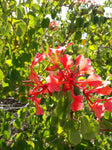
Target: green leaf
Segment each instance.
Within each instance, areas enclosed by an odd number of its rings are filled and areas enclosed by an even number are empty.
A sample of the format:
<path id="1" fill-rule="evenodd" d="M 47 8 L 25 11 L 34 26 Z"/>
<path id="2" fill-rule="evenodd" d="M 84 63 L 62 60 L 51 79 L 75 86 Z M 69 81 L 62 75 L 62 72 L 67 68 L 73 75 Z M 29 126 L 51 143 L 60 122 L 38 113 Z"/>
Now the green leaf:
<path id="1" fill-rule="evenodd" d="M 84 20 L 83 18 L 77 18 L 76 21 L 76 26 L 80 28 L 81 27 L 83 26 Z"/>
<path id="2" fill-rule="evenodd" d="M 31 0 L 27 0 L 26 3 L 29 4 L 33 1 Z"/>
<path id="3" fill-rule="evenodd" d="M 78 130 L 72 129 L 68 131 L 68 138 L 70 142 L 72 145 L 76 145 L 80 143 L 81 142 L 81 138 Z"/>
<path id="4" fill-rule="evenodd" d="M 10 59 L 6 60 L 5 62 L 9 67 L 12 66 L 12 60 Z"/>
<path id="5" fill-rule="evenodd" d="M 98 46 L 96 45 L 90 45 L 89 48 L 91 50 L 97 50 L 98 48 Z"/>
<path id="6" fill-rule="evenodd" d="M 67 119 L 69 117 L 70 113 L 70 101 L 67 100 L 66 97 L 65 97 L 61 95 L 61 96 L 57 104 L 55 111 L 59 119 Z M 66 113 L 65 114 L 65 112 L 66 112 Z"/>
<path id="7" fill-rule="evenodd" d="M 0 72 L 0 81 L 2 81 L 4 77 L 4 75 L 1 69 Z"/>
<path id="8" fill-rule="evenodd" d="M 2 2 L 2 6 L 3 12 L 5 12 L 6 14 L 7 10 L 7 2 L 5 0 Z"/>
<path id="9" fill-rule="evenodd" d="M 16 69 L 12 69 L 14 70 L 9 71 L 9 76 L 11 81 L 17 81 L 19 79 L 20 75 L 19 71 L 16 70 Z"/>
<path id="10" fill-rule="evenodd" d="M 20 129 L 22 125 L 22 122 L 20 118 L 16 118 L 15 122 L 13 122 L 13 125 L 18 129 Z"/>
<path id="11" fill-rule="evenodd" d="M 64 128 L 66 131 L 70 130 L 74 128 L 74 120 L 71 119 L 67 121 L 64 127 Z"/>
<path id="12" fill-rule="evenodd" d="M 17 19 L 22 19 L 24 14 L 25 14 L 24 10 L 25 9 L 21 7 L 17 7 L 16 14 L 17 12 Z"/>
<path id="13" fill-rule="evenodd" d="M 75 35 L 75 40 L 80 40 L 82 35 L 81 31 L 77 31 Z"/>
<path id="14" fill-rule="evenodd" d="M 58 117 L 53 113 L 51 117 L 51 118 L 50 122 L 52 126 L 57 126 L 58 125 L 58 121 L 59 121 Z"/>
<path id="15" fill-rule="evenodd" d="M 106 119 L 109 119 L 110 115 L 110 112 L 108 111 L 106 111 L 104 115 L 105 120 Z"/>
<path id="16" fill-rule="evenodd" d="M 29 149 L 28 146 L 27 142 L 24 140 L 17 140 L 19 141 L 15 142 L 15 146 L 14 144 L 13 149 L 20 150 L 25 150 Z"/>
<path id="17" fill-rule="evenodd" d="M 32 7 L 33 12 L 36 13 L 39 11 L 39 5 L 37 4 L 33 4 Z"/>
<path id="18" fill-rule="evenodd" d="M 87 116 L 83 116 L 81 119 L 81 132 L 82 134 L 86 134 L 89 127 L 89 117 Z"/>
<path id="19" fill-rule="evenodd" d="M 90 23 L 89 21 L 85 23 L 84 25 L 85 29 L 87 27 L 89 27 Z"/>
<path id="20" fill-rule="evenodd" d="M 112 131 L 112 122 L 106 119 L 102 118 L 100 122 L 100 124 L 101 128 L 106 129 L 108 129 Z"/>
<path id="21" fill-rule="evenodd" d="M 42 28 L 48 28 L 49 26 L 50 20 L 47 16 L 47 18 L 44 18 L 42 21 Z"/>
<path id="22" fill-rule="evenodd" d="M 51 10 L 51 15 L 52 19 L 55 19 L 57 13 L 54 9 L 52 12 Z"/>
<path id="23" fill-rule="evenodd" d="M 27 141 L 28 146 L 30 146 L 32 150 L 32 147 L 34 150 L 35 146 L 34 142 L 30 141 Z"/>
<path id="24" fill-rule="evenodd" d="M 21 36 L 25 34 L 25 29 L 26 27 L 24 23 L 19 23 L 17 26 L 16 31 L 16 35 L 21 37 Z"/>
<path id="25" fill-rule="evenodd" d="M 83 116 L 81 119 L 81 132 L 83 136 L 84 139 L 89 140 L 90 140 L 96 137 L 98 133 L 99 129 L 99 124 L 97 120 L 96 122 L 96 120 L 91 118 L 90 120 L 88 116 Z"/>
<path id="26" fill-rule="evenodd" d="M 11 134 L 11 132 L 10 131 L 4 130 L 3 134 L 5 139 L 9 139 Z"/>

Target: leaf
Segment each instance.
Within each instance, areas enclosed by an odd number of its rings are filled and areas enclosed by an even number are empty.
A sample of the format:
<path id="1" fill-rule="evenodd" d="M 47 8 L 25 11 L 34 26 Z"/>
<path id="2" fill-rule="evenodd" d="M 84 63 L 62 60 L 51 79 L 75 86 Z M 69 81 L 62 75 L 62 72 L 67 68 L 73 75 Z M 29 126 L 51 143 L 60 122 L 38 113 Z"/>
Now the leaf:
<path id="1" fill-rule="evenodd" d="M 2 81 L 4 77 L 4 75 L 1 69 L 0 70 L 0 81 Z"/>
<path id="2" fill-rule="evenodd" d="M 14 70 L 9 71 L 9 77 L 11 81 L 17 81 L 19 79 L 20 75 L 19 71 L 16 70 L 16 69 L 12 69 Z"/>
<path id="3" fill-rule="evenodd" d="M 75 40 L 80 40 L 82 35 L 81 31 L 77 31 L 75 34 Z"/>
<path id="4" fill-rule="evenodd" d="M 20 150 L 25 150 L 29 149 L 28 145 L 26 141 L 21 139 L 22 140 L 18 140 L 18 141 L 14 143 L 13 149 Z"/>
<path id="5" fill-rule="evenodd" d="M 106 119 L 109 119 L 110 115 L 110 112 L 108 111 L 106 111 L 104 115 L 105 120 Z"/>
<path id="6" fill-rule="evenodd" d="M 25 9 L 21 7 L 17 7 L 16 13 L 17 15 L 17 19 L 22 19 L 24 14 L 25 14 L 24 10 Z"/>
<path id="7" fill-rule="evenodd" d="M 20 118 L 16 118 L 15 122 L 13 122 L 13 125 L 18 129 L 20 129 L 22 125 L 22 122 Z"/>
<path id="8" fill-rule="evenodd" d="M 5 62 L 9 67 L 12 66 L 12 60 L 10 59 L 6 60 Z"/>
<path id="9" fill-rule="evenodd" d="M 106 119 L 102 118 L 100 122 L 100 124 L 101 128 L 106 129 L 108 129 L 112 131 L 112 122 Z"/>
<path id="10" fill-rule="evenodd" d="M 57 12 L 58 11 L 53 10 L 52 12 L 51 10 L 51 15 L 52 19 L 55 19 Z"/>
<path id="11" fill-rule="evenodd" d="M 4 0 L 2 3 L 2 8 L 4 13 L 8 12 L 7 11 L 7 2 Z"/>
<path id="12" fill-rule="evenodd" d="M 76 21 L 76 26 L 80 28 L 81 27 L 83 26 L 84 20 L 84 19 L 80 17 L 81 18 L 77 18 Z"/>
<path id="13" fill-rule="evenodd" d="M 70 142 L 72 145 L 76 145 L 80 143 L 81 142 L 81 138 L 78 130 L 72 129 L 68 131 L 68 138 Z"/>
<path id="14" fill-rule="evenodd" d="M 66 131 L 70 130 L 74 128 L 74 120 L 70 119 L 71 120 L 66 121 L 66 123 L 64 127 L 64 128 Z"/>
<path id="15" fill-rule="evenodd" d="M 70 105 L 68 101 L 67 103 L 67 99 L 63 96 L 64 97 L 59 100 L 55 110 L 56 111 L 56 115 L 57 115 L 59 119 L 67 119 L 69 117 L 70 113 Z M 62 97 L 62 96 L 61 95 L 61 97 Z M 65 112 L 66 112 L 66 113 L 65 114 Z"/>
<path id="16" fill-rule="evenodd" d="M 58 129 L 57 133 L 60 134 L 63 132 L 63 128 L 59 125 L 61 124 L 58 124 Z"/>
<path id="17" fill-rule="evenodd" d="M 88 116 L 83 116 L 81 119 L 81 132 L 84 139 L 89 140 L 93 139 L 97 136 L 99 129 L 99 124 L 97 120 L 96 122 L 96 120 L 91 118 L 90 120 Z"/>
<path id="18" fill-rule="evenodd" d="M 4 133 L 4 137 L 5 139 L 9 139 L 11 134 L 11 131 L 5 130 L 4 129 L 3 135 Z"/>
<path id="19" fill-rule="evenodd" d="M 39 11 L 39 7 L 38 4 L 33 4 L 32 6 L 32 10 L 35 14 L 36 13 Z"/>
<path id="20" fill-rule="evenodd" d="M 49 26 L 50 20 L 47 16 L 47 18 L 44 18 L 42 21 L 42 25 L 41 23 L 42 27 L 43 28 L 48 28 Z"/>
<path id="21" fill-rule="evenodd" d="M 58 124 L 59 119 L 57 118 L 59 117 L 55 116 L 55 114 L 52 114 L 50 122 L 52 126 L 57 126 Z"/>
<path id="22" fill-rule="evenodd" d="M 34 150 L 35 146 L 34 142 L 30 141 L 27 141 L 28 146 L 30 146 L 32 150 L 32 147 Z"/>
<path id="23" fill-rule="evenodd" d="M 89 126 L 89 117 L 87 116 L 83 116 L 81 119 L 81 132 L 82 134 L 86 134 Z"/>
<path id="24" fill-rule="evenodd" d="M 94 17 L 93 18 L 93 24 L 97 24 L 99 20 L 99 18 L 100 17 L 96 16 Z"/>
<path id="25" fill-rule="evenodd" d="M 90 45 L 89 48 L 91 50 L 97 50 L 98 48 L 98 46 L 96 45 Z"/>
<path id="26" fill-rule="evenodd" d="M 29 4 L 33 1 L 31 0 L 27 0 L 26 3 Z"/>
<path id="27" fill-rule="evenodd" d="M 22 36 L 25 34 L 25 29 L 26 27 L 24 23 L 19 23 L 17 26 L 16 31 L 16 35 L 21 37 Z"/>

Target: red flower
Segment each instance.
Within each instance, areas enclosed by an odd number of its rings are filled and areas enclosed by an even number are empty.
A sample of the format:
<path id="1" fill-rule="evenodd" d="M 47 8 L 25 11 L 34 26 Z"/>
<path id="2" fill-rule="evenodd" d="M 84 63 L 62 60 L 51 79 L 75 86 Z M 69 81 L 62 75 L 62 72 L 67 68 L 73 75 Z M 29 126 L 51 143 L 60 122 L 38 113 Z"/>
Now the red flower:
<path id="1" fill-rule="evenodd" d="M 42 60 L 45 59 L 45 54 L 43 53 L 41 54 L 37 53 L 33 61 L 32 60 L 31 66 L 34 66 L 35 65 Z"/>
<path id="2" fill-rule="evenodd" d="M 95 72 L 92 66 L 91 67 L 91 63 L 90 59 L 86 58 L 85 59 L 83 55 L 79 55 L 76 59 L 76 67 L 79 66 L 79 74 L 82 73 L 86 74 L 85 73 L 91 74 L 89 73 Z"/>
<path id="3" fill-rule="evenodd" d="M 36 106 L 36 115 L 42 115 L 44 112 L 40 105 L 36 102 L 35 104 Z"/>
<path id="4" fill-rule="evenodd" d="M 107 101 L 109 102 L 105 102 L 104 105 L 105 109 L 112 113 L 112 101 Z M 111 98 L 111 100 L 112 100 L 112 99 Z"/>
<path id="5" fill-rule="evenodd" d="M 97 87 L 102 84 L 102 80 L 100 76 L 93 73 L 91 74 L 90 75 L 87 79 L 88 80 L 83 81 L 91 87 Z"/>
<path id="6" fill-rule="evenodd" d="M 71 56 L 66 54 L 64 54 L 60 60 L 61 64 L 62 62 L 63 67 L 67 69 L 73 66 L 74 63 Z"/>
<path id="7" fill-rule="evenodd" d="M 72 92 L 73 103 L 72 101 L 71 107 L 72 111 L 77 111 L 82 109 L 84 105 L 83 102 L 83 97 L 81 95 L 75 96 Z"/>
<path id="8" fill-rule="evenodd" d="M 110 102 L 112 99 L 112 98 L 106 99 L 102 99 L 92 96 L 92 94 L 97 93 L 97 94 L 106 95 L 110 94 L 112 91 L 112 89 L 107 85 L 111 82 L 107 81 L 105 81 L 100 83 L 100 81 L 99 83 L 100 79 L 101 78 L 97 77 L 93 79 L 97 79 L 96 80 L 96 87 L 95 84 L 95 80 L 94 81 L 94 85 L 92 82 L 93 88 L 88 90 L 87 88 L 83 88 L 83 92 L 86 98 L 88 103 L 91 108 L 95 113 L 98 119 L 99 120 L 104 114 L 105 110 L 107 110 L 111 112 L 112 110 L 111 106 L 112 106 L 111 102 Z M 95 102 L 93 102 L 89 99 L 91 98 L 95 100 Z M 101 102 L 102 102 L 105 101 L 104 106 L 103 105 Z M 91 85 L 92 84 L 88 85 L 91 86 Z M 110 103 L 110 107 L 109 105 Z M 91 79 L 92 81 L 92 78 Z"/>
<path id="9" fill-rule="evenodd" d="M 80 94 L 76 96 L 74 91 L 75 87 L 83 91 L 83 93 L 86 98 L 87 102 L 90 107 L 95 113 L 98 120 L 103 116 L 105 111 L 107 110 L 111 112 L 112 112 L 112 98 L 105 99 L 97 98 L 96 95 L 107 95 L 111 94 L 112 90 L 109 86 L 108 84 L 110 83 L 107 79 L 103 82 L 100 76 L 95 74 L 95 71 L 91 65 L 91 63 L 90 59 L 86 58 L 83 57 L 85 56 L 79 55 L 76 59 L 76 63 L 73 70 L 74 61 L 73 61 L 71 56 L 67 54 L 63 54 L 66 48 L 73 43 L 70 43 L 66 45 L 61 47 L 59 45 L 56 49 L 52 48 L 49 48 L 48 43 L 47 45 L 48 53 L 46 53 L 42 46 L 43 52 L 42 54 L 37 53 L 37 54 L 31 64 L 31 73 L 29 77 L 30 81 L 24 81 L 28 84 L 24 84 L 33 88 L 29 90 L 28 99 L 32 99 L 36 106 L 36 114 L 39 115 L 43 114 L 43 110 L 40 105 L 42 97 L 46 94 L 50 94 L 51 95 L 55 92 L 65 92 L 69 102 L 69 98 L 68 93 L 67 91 L 71 91 L 72 95 L 73 102 L 71 104 L 71 110 L 75 112 L 76 111 L 78 111 L 82 109 L 84 105 L 83 102 L 83 98 Z M 44 70 L 45 71 L 42 72 L 47 71 L 47 76 L 45 80 L 42 75 L 37 75 L 34 71 L 34 67 L 38 62 L 42 61 L 46 62 L 47 66 Z M 95 94 L 95 97 L 92 95 Z"/>
<path id="10" fill-rule="evenodd" d="M 104 115 L 105 109 L 105 107 L 100 103 L 97 102 L 93 103 L 92 107 L 91 107 L 95 113 L 98 121 L 99 121 L 102 116 Z"/>
<path id="11" fill-rule="evenodd" d="M 53 30 L 54 29 L 56 29 L 57 30 L 59 25 L 57 25 L 59 24 L 54 21 L 53 21 L 49 23 L 49 28 Z"/>
<path id="12" fill-rule="evenodd" d="M 106 85 L 106 83 L 101 86 L 96 88 L 94 91 L 95 92 L 102 95 L 110 95 L 112 91 L 112 87 L 111 89 L 108 85 L 108 80 Z"/>
<path id="13" fill-rule="evenodd" d="M 60 91 L 59 85 L 60 85 L 58 78 L 57 79 L 55 75 L 51 73 L 46 79 L 48 90 L 52 93 L 55 91 Z"/>

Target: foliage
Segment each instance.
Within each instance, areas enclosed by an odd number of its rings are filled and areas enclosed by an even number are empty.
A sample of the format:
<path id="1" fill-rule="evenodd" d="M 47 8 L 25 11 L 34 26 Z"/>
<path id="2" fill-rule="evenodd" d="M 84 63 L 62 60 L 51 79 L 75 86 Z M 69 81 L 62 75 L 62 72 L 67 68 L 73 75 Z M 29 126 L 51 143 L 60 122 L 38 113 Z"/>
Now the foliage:
<path id="1" fill-rule="evenodd" d="M 30 73 L 30 65 L 37 53 L 42 54 L 44 49 L 47 54 L 49 49 L 46 40 L 49 44 L 49 47 L 53 47 L 55 48 L 59 45 L 62 47 L 73 41 L 74 44 L 70 45 L 65 51 L 65 53 L 71 55 L 75 64 L 75 61 L 78 55 L 84 55 L 85 58 L 89 57 L 96 73 L 104 79 L 112 73 L 111 53 L 112 49 L 112 19 L 104 16 L 104 6 L 111 6 L 108 0 L 103 7 L 89 2 L 85 2 L 68 0 L 60 0 L 55 1 L 51 0 L 42 0 L 44 1 L 37 0 L 35 4 L 33 0 L 19 1 L 18 5 L 16 0 L 1 0 L 0 3 L 0 98 L 1 102 L 0 107 L 0 149 L 5 150 L 21 149 L 26 150 L 36 150 L 52 149 L 61 150 L 65 149 L 70 150 L 76 150 L 80 149 L 85 150 L 108 150 L 112 149 L 112 142 L 111 138 L 112 130 L 112 115 L 110 112 L 106 111 L 100 121 L 100 122 L 97 121 L 94 113 L 88 106 L 86 101 L 84 101 L 85 108 L 70 114 L 72 117 L 69 116 L 68 104 L 60 92 L 58 95 L 55 91 L 51 96 L 44 94 L 41 100 L 41 106 L 45 114 L 37 116 L 35 106 L 30 99 L 26 99 L 26 95 L 30 88 L 24 85 L 23 82 L 27 80 Z M 7 97 L 12 97 L 24 105 L 16 110 L 8 108 L 8 104 L 5 110 L 2 104 Z M 38 66 L 40 75 L 44 74 L 44 78 L 48 77 L 48 73 L 42 72 L 48 63 L 40 63 L 33 69 L 38 75 Z M 61 12 L 64 6 L 67 10 L 66 19 L 62 20 Z M 101 94 L 100 99 L 107 99 L 107 96 L 102 96 Z M 112 81 L 112 77 L 110 76 L 108 80 Z M 70 92 L 68 92 L 69 97 L 71 98 Z M 43 46 L 43 50 L 41 47 L 41 42 Z M 86 32 L 87 36 L 83 36 Z M 6 102 L 10 104 L 10 100 Z"/>

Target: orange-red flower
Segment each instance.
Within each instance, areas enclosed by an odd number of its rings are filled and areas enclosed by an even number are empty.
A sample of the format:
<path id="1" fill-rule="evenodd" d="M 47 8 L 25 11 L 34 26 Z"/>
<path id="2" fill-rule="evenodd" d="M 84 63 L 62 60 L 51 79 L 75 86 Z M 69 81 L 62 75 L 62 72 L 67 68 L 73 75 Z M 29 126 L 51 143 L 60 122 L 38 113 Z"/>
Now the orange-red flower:
<path id="1" fill-rule="evenodd" d="M 104 115 L 105 111 L 107 111 L 112 112 L 112 98 L 102 99 L 97 97 L 100 95 L 110 95 L 112 91 L 112 88 L 109 87 L 110 82 L 106 80 L 102 82 L 102 78 L 98 75 L 95 74 L 95 70 L 94 69 L 91 65 L 91 63 L 90 59 L 86 58 L 82 55 L 77 56 L 75 63 L 73 60 L 71 56 L 67 54 L 64 54 L 65 49 L 70 45 L 74 43 L 70 43 L 66 45 L 61 47 L 59 45 L 56 49 L 52 48 L 50 48 L 47 44 L 48 53 L 46 53 L 42 46 L 43 52 L 42 54 L 37 53 L 34 59 L 31 64 L 30 69 L 31 69 L 31 73 L 29 77 L 29 81 L 24 81 L 26 86 L 30 86 L 31 88 L 28 95 L 28 99 L 33 99 L 31 100 L 35 103 L 36 109 L 36 114 L 39 115 L 43 114 L 43 110 L 41 106 L 41 100 L 43 96 L 47 94 L 51 95 L 55 92 L 63 92 L 67 94 L 62 94 L 62 96 L 66 96 L 71 103 L 71 110 L 75 112 L 80 110 L 84 107 L 83 98 L 84 100 L 83 96 L 85 97 L 90 108 L 95 112 L 98 121 Z M 35 65 L 39 65 L 40 61 L 43 66 L 45 61 L 47 65 L 43 71 L 41 75 L 40 74 L 36 74 L 34 70 Z M 75 87 L 84 92 L 82 93 L 84 94 L 82 95 L 77 95 L 75 90 L 74 92 Z M 71 101 L 68 97 L 67 92 L 70 91 L 72 99 Z M 44 77 L 44 73 L 45 71 L 45 75 Z"/>
<path id="2" fill-rule="evenodd" d="M 57 22 L 55 21 L 53 21 L 49 23 L 49 27 L 51 30 L 56 29 L 57 30 L 59 26 Z"/>

